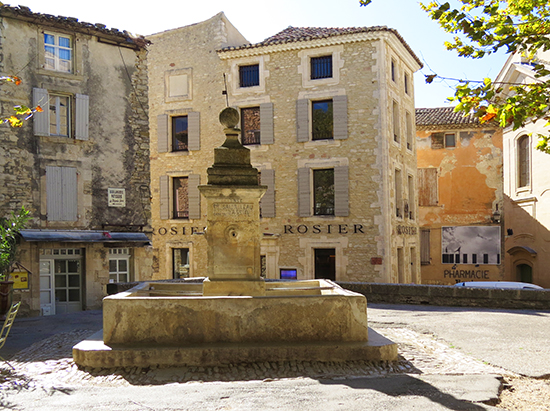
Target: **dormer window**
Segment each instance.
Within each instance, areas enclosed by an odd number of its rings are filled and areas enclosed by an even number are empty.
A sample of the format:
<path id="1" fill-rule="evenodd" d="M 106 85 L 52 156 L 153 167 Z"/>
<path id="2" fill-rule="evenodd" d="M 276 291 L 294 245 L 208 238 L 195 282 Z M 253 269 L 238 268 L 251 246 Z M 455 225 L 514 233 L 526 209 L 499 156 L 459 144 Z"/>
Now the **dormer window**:
<path id="1" fill-rule="evenodd" d="M 64 72 L 68 73 L 72 72 L 72 58 L 73 50 L 72 39 L 68 36 L 52 33 L 44 33 L 45 59 L 45 63 L 44 67 L 49 70 Z"/>

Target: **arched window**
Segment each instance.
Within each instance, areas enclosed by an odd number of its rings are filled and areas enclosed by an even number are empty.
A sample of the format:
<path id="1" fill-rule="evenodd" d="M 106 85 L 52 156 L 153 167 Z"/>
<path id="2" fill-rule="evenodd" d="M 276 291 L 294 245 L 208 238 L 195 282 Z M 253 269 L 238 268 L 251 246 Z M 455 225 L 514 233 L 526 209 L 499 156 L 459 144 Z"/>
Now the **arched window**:
<path id="1" fill-rule="evenodd" d="M 517 163 L 518 183 L 518 187 L 525 187 L 530 185 L 530 161 L 529 136 L 525 135 L 520 137 L 517 141 L 518 162 Z"/>

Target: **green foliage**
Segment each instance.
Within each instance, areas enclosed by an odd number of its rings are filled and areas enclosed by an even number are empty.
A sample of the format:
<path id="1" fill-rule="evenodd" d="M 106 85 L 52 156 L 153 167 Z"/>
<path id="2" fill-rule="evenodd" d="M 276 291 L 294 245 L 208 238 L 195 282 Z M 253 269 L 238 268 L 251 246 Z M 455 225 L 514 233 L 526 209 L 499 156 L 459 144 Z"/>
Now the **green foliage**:
<path id="1" fill-rule="evenodd" d="M 11 266 L 15 262 L 19 232 L 23 228 L 30 218 L 29 211 L 22 207 L 18 213 L 13 212 L 7 217 L 0 219 L 0 281 L 6 280 L 9 276 Z"/>
<path id="2" fill-rule="evenodd" d="M 453 41 L 445 43 L 447 49 L 456 51 L 458 55 L 475 59 L 479 59 L 501 50 L 509 54 L 517 53 L 530 64 L 537 82 L 532 84 L 498 84 L 489 79 L 478 82 L 460 81 L 456 88 L 455 96 L 448 100 L 457 103 L 456 110 L 466 114 L 473 113 L 483 121 L 498 121 L 502 127 L 511 126 L 516 130 L 531 121 L 546 120 L 546 128 L 550 128 L 550 114 L 548 105 L 550 100 L 550 81 L 547 77 L 550 73 L 546 65 L 537 60 L 537 52 L 550 50 L 550 2 L 546 0 L 455 0 L 461 6 L 453 9 L 449 2 L 442 3 L 435 1 L 419 4 L 445 31 L 454 35 Z M 539 135 L 538 149 L 550 154 L 549 135 Z M 371 0 L 360 0 L 360 4 L 365 6 L 371 3 Z M 427 82 L 432 82 L 435 76 L 427 76 Z"/>

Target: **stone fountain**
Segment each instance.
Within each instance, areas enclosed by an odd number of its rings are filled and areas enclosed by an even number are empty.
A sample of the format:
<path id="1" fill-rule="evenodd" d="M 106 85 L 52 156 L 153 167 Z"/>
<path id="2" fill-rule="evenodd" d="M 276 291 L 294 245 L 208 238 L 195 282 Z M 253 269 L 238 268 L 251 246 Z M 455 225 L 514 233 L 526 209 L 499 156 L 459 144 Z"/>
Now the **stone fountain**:
<path id="1" fill-rule="evenodd" d="M 260 275 L 260 241 L 259 202 L 267 187 L 258 184 L 258 171 L 250 165 L 250 151 L 239 143 L 238 111 L 227 107 L 219 116 L 227 138 L 222 146 L 215 149 L 213 166 L 208 169 L 208 184 L 198 187 L 207 204 L 207 230 L 205 234 L 208 245 L 207 278 L 202 282 L 145 282 L 127 291 L 105 298 L 103 302 L 103 331 L 73 347 L 73 356 L 77 365 L 91 367 L 206 366 L 234 363 L 293 360 L 304 361 L 397 360 L 397 345 L 369 329 L 367 325 L 367 302 L 364 296 L 344 289 L 328 280 L 266 282 Z"/>

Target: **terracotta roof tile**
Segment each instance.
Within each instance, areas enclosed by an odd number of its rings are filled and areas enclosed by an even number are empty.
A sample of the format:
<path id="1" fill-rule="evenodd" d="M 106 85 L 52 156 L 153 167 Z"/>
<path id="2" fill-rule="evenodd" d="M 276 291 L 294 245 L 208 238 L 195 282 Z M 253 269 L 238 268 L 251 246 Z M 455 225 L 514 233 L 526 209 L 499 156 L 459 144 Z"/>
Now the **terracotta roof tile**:
<path id="1" fill-rule="evenodd" d="M 325 27 L 294 27 L 290 26 L 279 33 L 267 38 L 261 42 L 253 44 L 244 45 L 236 47 L 228 47 L 221 50 L 226 51 L 240 49 L 254 48 L 278 44 L 307 41 L 336 36 L 360 33 L 379 32 L 385 31 L 393 33 L 402 43 L 415 59 L 422 68 L 422 63 L 418 58 L 400 34 L 394 29 L 383 26 L 361 27 L 333 28 Z"/>
<path id="2" fill-rule="evenodd" d="M 416 123 L 417 127 L 436 126 L 451 126 L 472 125 L 479 126 L 480 124 L 479 119 L 472 115 L 463 116 L 463 113 L 458 113 L 454 112 L 454 107 L 440 107 L 438 108 L 417 108 L 415 111 Z"/>

